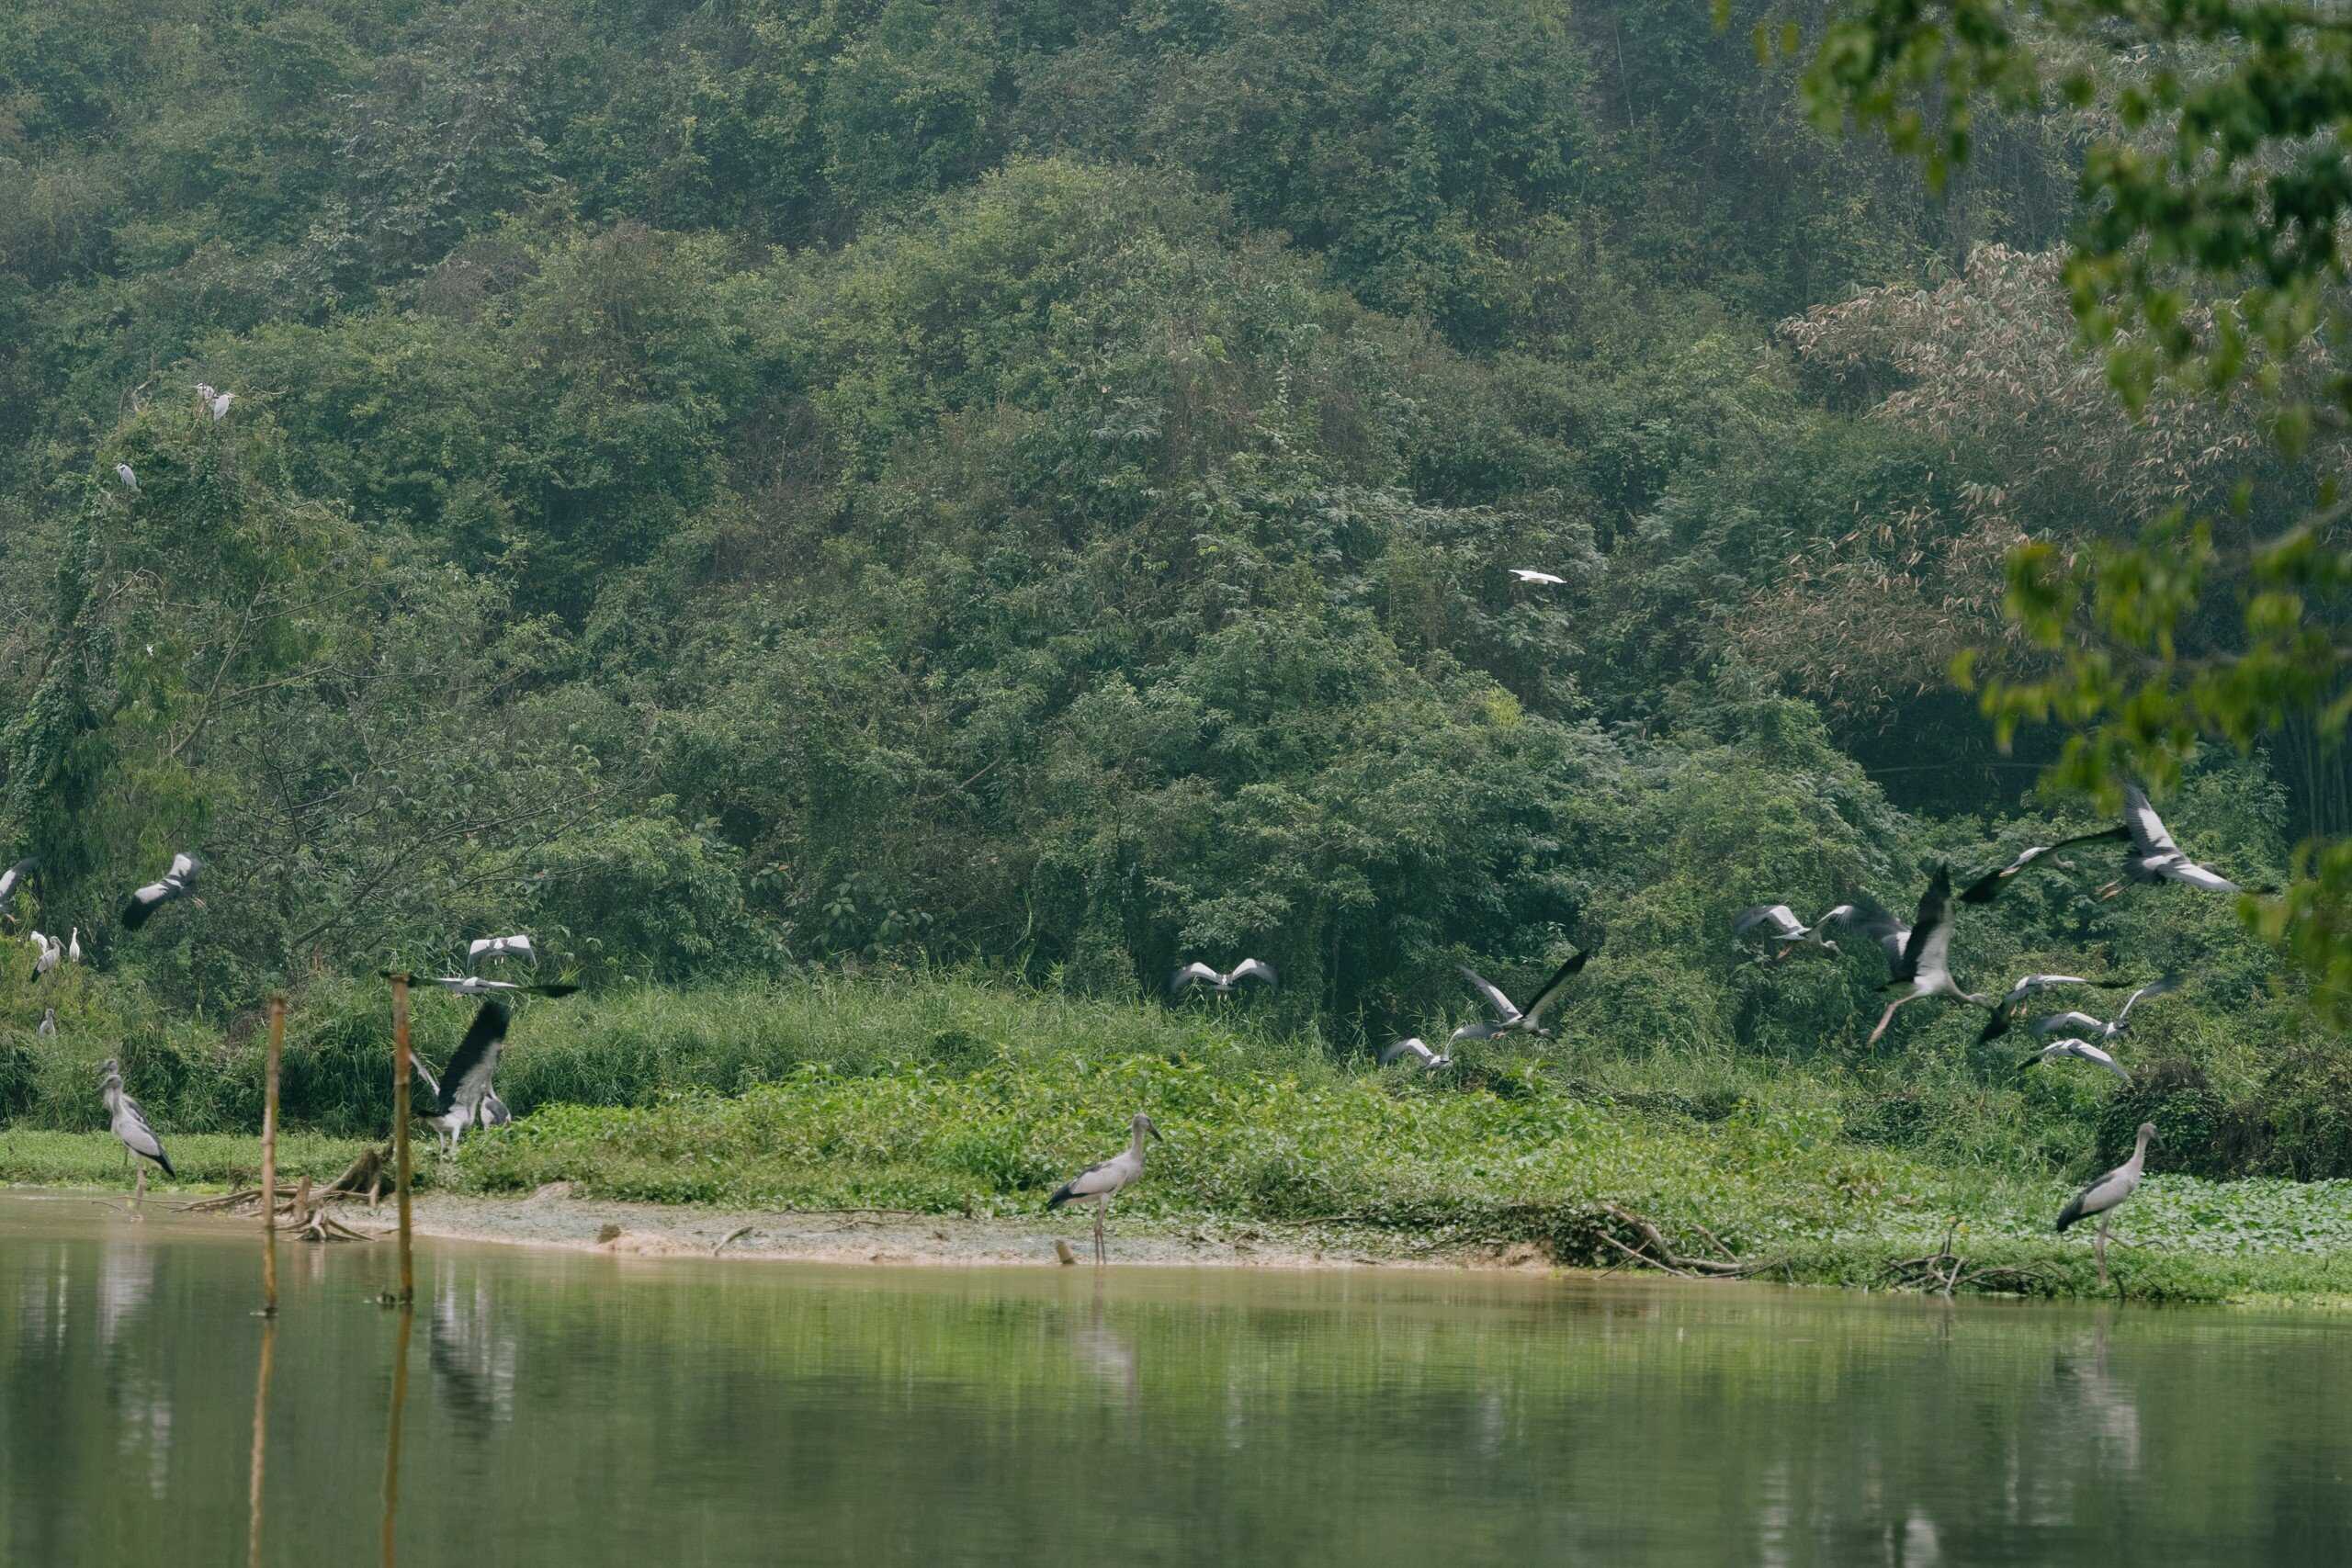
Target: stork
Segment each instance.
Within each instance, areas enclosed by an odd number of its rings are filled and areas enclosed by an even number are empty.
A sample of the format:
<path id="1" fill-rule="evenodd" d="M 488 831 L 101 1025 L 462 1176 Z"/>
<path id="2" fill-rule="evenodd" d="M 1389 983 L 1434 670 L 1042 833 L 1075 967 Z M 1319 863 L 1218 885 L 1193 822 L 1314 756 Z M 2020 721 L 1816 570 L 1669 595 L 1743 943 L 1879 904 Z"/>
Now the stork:
<path id="1" fill-rule="evenodd" d="M 138 1104 L 126 1094 L 116 1059 L 108 1058 L 101 1065 L 102 1096 L 114 1134 L 132 1155 L 154 1162 L 167 1177 L 176 1176 L 172 1163 Z M 146 1183 L 146 1168 L 140 1164 L 133 1201 L 135 1205 L 143 1199 Z"/>
<path id="2" fill-rule="evenodd" d="M 1171 996 L 1180 996 L 1195 987 L 1207 987 L 1215 996 L 1230 996 L 1242 981 L 1255 979 L 1270 987 L 1279 984 L 1273 966 L 1255 958 L 1248 958 L 1231 971 L 1221 974 L 1205 964 L 1194 961 L 1171 972 L 1168 988 Z"/>
<path id="3" fill-rule="evenodd" d="M 176 852 L 164 878 L 136 889 L 119 918 L 125 931 L 137 931 L 162 905 L 187 897 L 197 908 L 204 908 L 203 899 L 193 897 L 192 889 L 201 869 L 200 863 L 190 853 Z"/>
<path id="4" fill-rule="evenodd" d="M 2055 1223 L 2059 1235 L 2084 1219 L 2096 1216 L 2099 1220 L 2094 1246 L 2101 1287 L 2109 1283 L 2105 1258 L 2111 1213 L 2134 1193 L 2143 1180 L 2146 1152 L 2156 1133 L 2153 1122 L 2143 1122 L 2137 1128 L 2134 1153 L 2127 1162 L 2093 1180 L 2067 1203 Z"/>
<path id="5" fill-rule="evenodd" d="M 2023 850 L 2007 864 L 1984 875 L 1969 886 L 1960 896 L 1963 902 L 1986 905 L 1994 901 L 2009 882 L 2028 868 L 2058 851 L 2078 844 L 2127 839 L 2130 832 L 2128 825 L 2120 824 L 2106 829 L 2068 837 L 2049 845 L 2033 845 Z"/>
<path id="6" fill-rule="evenodd" d="M 511 1019 L 510 1010 L 494 998 L 482 1002 L 449 1061 L 444 1077 L 449 1086 L 445 1095 L 440 1079 L 412 1055 L 412 1066 L 442 1107 L 439 1112 L 425 1119 L 435 1130 L 437 1139 L 447 1139 L 447 1152 L 453 1157 L 464 1129 L 481 1121 L 484 1124 L 502 1124 L 512 1118 L 493 1094 L 492 1082 Z M 493 1102 L 499 1108 L 495 1122 L 483 1114 Z"/>
<path id="7" fill-rule="evenodd" d="M 58 1031 L 55 1007 L 51 1006 L 45 1009 L 43 1016 L 37 1029 L 37 1035 L 41 1038 L 55 1038 Z"/>
<path id="8" fill-rule="evenodd" d="M 1939 864 L 1920 902 L 1901 956 L 1893 965 L 1894 975 L 1886 988 L 1907 987 L 1904 994 L 1889 1003 L 1866 1043 L 1873 1046 L 1885 1032 L 1898 1009 L 1911 1001 L 1938 995 L 1989 1010 L 1996 1005 L 1992 998 L 1962 991 L 1949 968 L 1949 950 L 1953 930 L 1949 865 Z"/>
<path id="9" fill-rule="evenodd" d="M 518 933 L 511 936 L 477 939 L 469 943 L 468 953 L 468 969 L 469 973 L 476 971 L 482 961 L 489 958 L 521 957 L 529 960 L 535 969 L 537 964 L 537 953 L 529 935 Z"/>
<path id="10" fill-rule="evenodd" d="M 17 891 L 26 877 L 39 868 L 38 856 L 25 858 L 0 874 L 0 911 L 9 910 Z"/>
<path id="11" fill-rule="evenodd" d="M 1568 984 L 1590 960 L 1591 950 L 1576 952 L 1555 970 L 1522 1011 L 1501 989 L 1465 965 L 1459 966 L 1461 973 L 1498 1013 L 1498 1020 L 1464 1025 L 1451 1034 L 1448 1044 L 1465 1039 L 1484 1040 L 1516 1032 L 1547 1039 L 1550 1032 L 1543 1024 L 1543 1015 L 1555 1005 Z"/>
<path id="12" fill-rule="evenodd" d="M 2037 1064 L 2069 1059 L 2087 1061 L 2101 1067 L 2128 1086 L 2132 1077 L 2109 1052 L 2082 1039 L 2069 1038 L 2043 1046 L 2038 1053 L 2020 1063 L 2020 1070 Z"/>
<path id="13" fill-rule="evenodd" d="M 2143 999 L 2168 993 L 2185 984 L 2185 977 L 2178 975 L 2167 975 L 2158 980 L 2143 986 L 2132 994 L 2112 1021 L 2102 1021 L 2082 1012 L 2073 1010 L 2039 1019 L 2031 1026 L 2034 1032 L 2045 1036 L 2070 1029 L 2096 1033 L 2101 1042 L 2110 1041 L 2129 1030 L 2132 1010 Z"/>
<path id="14" fill-rule="evenodd" d="M 2123 876 L 2103 886 L 2098 894 L 2102 898 L 2112 898 L 2122 891 L 2128 881 L 2152 883 L 2170 879 L 2208 891 L 2225 892 L 2251 891 L 2267 896 L 2278 890 L 2268 887 L 2247 889 L 2190 859 L 2182 852 L 2138 784 L 2125 784 L 2125 823 L 2132 846 L 2123 863 Z"/>
<path id="15" fill-rule="evenodd" d="M 1096 1205 L 1093 1230 L 1094 1257 L 1098 1266 L 1106 1262 L 1104 1224 L 1112 1200 L 1120 1191 L 1141 1177 L 1145 1162 L 1145 1136 L 1165 1140 L 1148 1114 L 1137 1111 L 1131 1120 L 1131 1139 L 1127 1148 L 1108 1159 L 1091 1166 L 1051 1195 L 1046 1207 L 1049 1213 L 1067 1203 L 1091 1201 Z"/>
<path id="16" fill-rule="evenodd" d="M 1769 959 L 1759 959 L 1756 962 L 1780 963 L 1806 946 L 1834 955 L 1840 952 L 1837 944 L 1825 934 L 1832 923 L 1842 923 L 1857 912 L 1854 904 L 1840 904 L 1822 915 L 1808 928 L 1787 904 L 1751 907 L 1734 917 L 1731 929 L 1736 937 L 1763 927 L 1769 927 L 1763 937 L 1777 947 Z"/>
<path id="17" fill-rule="evenodd" d="M 1434 1052 L 1419 1037 L 1408 1037 L 1396 1042 L 1383 1051 L 1379 1059 L 1381 1066 L 1386 1066 L 1403 1057 L 1411 1056 L 1424 1071 L 1438 1071 L 1452 1066 L 1454 1059 L 1450 1055 Z"/>
<path id="18" fill-rule="evenodd" d="M 2096 980 L 2078 976 L 2050 974 L 2035 974 L 2020 977 L 1996 1003 L 1979 1038 L 1979 1043 L 1988 1043 L 2006 1033 L 2015 1021 L 2026 1000 L 2042 990 L 2068 986 L 2102 989 L 2120 989 L 2139 983 L 2132 980 Z"/>
<path id="19" fill-rule="evenodd" d="M 29 980 L 36 982 L 55 970 L 63 959 L 64 946 L 53 938 L 46 938 L 35 963 Z"/>
<path id="20" fill-rule="evenodd" d="M 455 994 L 466 996 L 489 996 L 505 994 L 525 994 L 553 998 L 559 998 L 574 994 L 582 988 L 576 984 L 560 983 L 527 984 L 467 975 L 463 976 L 415 976 L 417 982 L 436 985 Z"/>

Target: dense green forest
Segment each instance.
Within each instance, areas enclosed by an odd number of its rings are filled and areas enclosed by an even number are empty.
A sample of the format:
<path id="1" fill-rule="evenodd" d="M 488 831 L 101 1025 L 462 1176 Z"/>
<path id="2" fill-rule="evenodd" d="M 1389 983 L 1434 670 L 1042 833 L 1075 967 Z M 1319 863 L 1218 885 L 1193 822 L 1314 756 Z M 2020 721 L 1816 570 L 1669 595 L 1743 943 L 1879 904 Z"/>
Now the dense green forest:
<path id="1" fill-rule="evenodd" d="M 2007 552 L 2027 539 L 2083 553 L 2185 506 L 2245 539 L 2278 534 L 2328 491 L 2328 447 L 2281 455 L 2251 405 L 2164 394 L 2132 416 L 2079 346 L 2059 258 L 2107 101 L 1981 114 L 1970 159 L 1937 191 L 1871 140 L 1825 133 L 1801 113 L 1794 62 L 1758 62 L 1749 2 L 1720 30 L 1705 5 L 1362 0 L 4 0 L 0 26 L 0 853 L 42 857 L 29 919 L 80 934 L 92 964 L 42 987 L 0 972 L 2 1111 L 32 1108 L 51 1001 L 73 1039 L 246 1038 L 258 998 L 294 986 L 346 1044 L 379 1025 L 350 982 L 388 962 L 446 963 L 469 935 L 530 930 L 587 984 L 753 987 L 843 967 L 899 986 L 947 966 L 1094 997 L 1141 997 L 1183 958 L 1270 960 L 1283 984 L 1228 1011 L 1347 1061 L 1470 1016 L 1457 963 L 1527 986 L 1575 946 L 1600 948 L 1561 1021 L 1559 1051 L 1763 1063 L 2028 1087 L 2089 1149 L 2108 1079 L 2020 1080 L 1967 1010 L 1907 1009 L 1875 1057 L 1861 1051 L 1885 976 L 1872 951 L 1755 967 L 1727 931 L 1741 906 L 1874 897 L 1906 913 L 1936 861 L 1975 871 L 2098 816 L 2033 791 L 2064 731 L 2029 727 L 2006 752 L 1950 667 L 2030 678 L 2050 656 L 2003 615 Z M 2188 1106 L 2187 1158 L 2212 1173 L 2352 1174 L 2352 1063 L 2229 899 L 2162 886 L 2100 901 L 2111 845 L 1964 916 L 1954 963 L 1980 988 L 2033 968 L 2192 980 L 2131 1036 L 2139 1095 Z M 2283 881 L 2296 842 L 2352 829 L 2346 763 L 2309 724 L 2199 758 L 2164 807 L 2188 851 L 2250 885 Z M 183 848 L 206 860 L 205 899 L 127 937 L 113 910 Z"/>

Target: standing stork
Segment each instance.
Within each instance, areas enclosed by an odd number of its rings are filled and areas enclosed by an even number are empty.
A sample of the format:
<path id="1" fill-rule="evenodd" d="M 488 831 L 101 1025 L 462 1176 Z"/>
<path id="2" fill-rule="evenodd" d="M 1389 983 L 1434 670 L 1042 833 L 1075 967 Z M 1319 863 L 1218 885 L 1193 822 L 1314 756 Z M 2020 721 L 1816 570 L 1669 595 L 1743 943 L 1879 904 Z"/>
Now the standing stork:
<path id="1" fill-rule="evenodd" d="M 1543 1015 L 1556 1004 L 1567 985 L 1589 961 L 1591 950 L 1576 952 L 1557 968 L 1523 1011 L 1498 987 L 1464 964 L 1460 972 L 1498 1014 L 1495 1022 L 1481 1021 L 1458 1027 L 1450 1037 L 1449 1044 L 1464 1039 L 1486 1040 L 1514 1032 L 1548 1039 L 1550 1031 L 1543 1025 Z"/>
<path id="2" fill-rule="evenodd" d="M 1273 966 L 1255 958 L 1248 958 L 1231 971 L 1221 974 L 1204 963 L 1194 961 L 1171 972 L 1168 988 L 1171 997 L 1178 997 L 1195 987 L 1206 986 L 1217 997 L 1230 996 L 1243 980 L 1257 980 L 1272 987 L 1279 983 Z"/>
<path id="3" fill-rule="evenodd" d="M 2098 894 L 2102 898 L 2112 898 L 2121 892 L 2128 882 L 2154 883 L 2170 879 L 2208 891 L 2231 892 L 2251 891 L 2267 896 L 2277 891 L 2271 887 L 2247 889 L 2188 858 L 2180 849 L 2138 784 L 2125 784 L 2125 824 L 2132 846 L 2123 863 L 2123 876 L 2106 885 Z"/>
<path id="4" fill-rule="evenodd" d="M 42 938 L 42 945 L 36 959 L 29 980 L 37 982 L 55 970 L 63 960 L 64 945 L 52 937 Z"/>
<path id="5" fill-rule="evenodd" d="M 1957 984 L 1949 966 L 1949 950 L 1953 931 L 1950 867 L 1939 863 L 1920 902 L 1901 957 L 1893 964 L 1894 974 L 1886 988 L 1907 987 L 1904 994 L 1889 1003 L 1866 1043 L 1873 1046 L 1885 1032 L 1898 1009 L 1913 1000 L 1939 996 L 1989 1010 L 1996 1005 L 1992 998 L 1966 992 Z"/>
<path id="6" fill-rule="evenodd" d="M 1049 1213 L 1069 1202 L 1092 1201 L 1096 1205 L 1093 1227 L 1095 1260 L 1099 1266 L 1106 1262 L 1104 1225 L 1111 1201 L 1122 1189 L 1138 1179 L 1144 1171 L 1147 1134 L 1155 1139 L 1165 1139 L 1147 1113 L 1137 1111 L 1131 1120 L 1131 1139 L 1127 1148 L 1108 1159 L 1091 1166 L 1051 1195 L 1046 1207 Z"/>
<path id="7" fill-rule="evenodd" d="M 2127 1162 L 2093 1180 L 2068 1202 L 2056 1221 L 2055 1231 L 2061 1234 L 2084 1219 L 2096 1216 L 2098 1220 L 2095 1247 L 2100 1286 L 2108 1284 L 2105 1255 L 2111 1213 L 2134 1193 L 2143 1180 L 2146 1152 L 2156 1133 L 2153 1122 L 2143 1122 L 2137 1130 L 2134 1153 Z"/>
<path id="8" fill-rule="evenodd" d="M 2058 851 L 2079 844 L 2127 839 L 2131 831 L 2127 824 L 2120 824 L 2106 829 L 2068 837 L 2049 845 L 2032 845 L 2021 851 L 2010 863 L 1975 880 L 1959 896 L 1963 902 L 1986 905 L 1994 901 L 2011 880 L 2032 865 Z"/>
<path id="9" fill-rule="evenodd" d="M 1778 963 L 1806 947 L 1835 955 L 1840 952 L 1836 942 L 1826 935 L 1832 923 L 1844 923 L 1858 911 L 1853 904 L 1840 904 L 1822 915 L 1809 927 L 1799 919 L 1791 907 L 1783 903 L 1748 908 L 1734 917 L 1731 929 L 1736 937 L 1765 927 L 1763 937 L 1777 949 L 1758 963 Z"/>
<path id="10" fill-rule="evenodd" d="M 58 1031 L 55 1007 L 51 1006 L 45 1009 L 43 1016 L 37 1029 L 37 1035 L 41 1038 L 53 1038 L 57 1036 Z"/>
<path id="11" fill-rule="evenodd" d="M 153 1161 L 168 1178 L 176 1176 L 172 1163 L 138 1104 L 126 1093 L 116 1059 L 108 1058 L 101 1066 L 103 1100 L 109 1115 L 112 1132 L 132 1156 Z M 143 1200 L 146 1184 L 146 1166 L 139 1164 L 133 1205 Z"/>
<path id="12" fill-rule="evenodd" d="M 197 908 L 205 908 L 202 898 L 194 897 L 192 890 L 201 869 L 200 863 L 188 852 L 176 853 L 163 878 L 135 890 L 119 916 L 120 924 L 127 931 L 139 930 L 157 908 L 169 902 L 187 897 Z"/>

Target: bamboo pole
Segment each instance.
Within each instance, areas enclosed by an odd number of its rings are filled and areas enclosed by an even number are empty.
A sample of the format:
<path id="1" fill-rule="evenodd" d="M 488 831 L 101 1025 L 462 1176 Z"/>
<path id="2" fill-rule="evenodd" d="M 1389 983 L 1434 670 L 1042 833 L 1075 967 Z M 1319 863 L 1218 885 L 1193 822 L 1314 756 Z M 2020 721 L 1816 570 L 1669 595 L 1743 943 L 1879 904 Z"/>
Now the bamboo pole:
<path id="1" fill-rule="evenodd" d="M 249 1486 L 249 1568 L 259 1568 L 262 1560 L 267 1398 L 273 1371 L 275 1320 L 266 1320 L 263 1324 L 254 1417 Z M 274 1234 L 265 1236 L 266 1255 L 274 1258 L 276 1240 Z"/>
<path id="2" fill-rule="evenodd" d="M 395 1533 L 402 1420 L 408 1378 L 409 1346 L 413 1305 L 404 1301 L 400 1306 L 383 1485 L 383 1509 L 381 1522 L 381 1562 L 385 1568 L 395 1568 Z"/>
<path id="3" fill-rule="evenodd" d="M 412 1068 L 409 1023 L 409 977 L 404 974 L 391 976 L 394 1036 L 394 1141 L 396 1161 L 400 1283 L 397 1300 L 405 1306 L 414 1299 L 411 1221 L 412 1156 L 410 1140 Z"/>
<path id="4" fill-rule="evenodd" d="M 277 1224 L 277 1141 L 279 1114 L 279 1083 L 287 1003 L 284 995 L 273 995 L 269 1002 L 269 1019 L 265 1085 L 265 1111 L 261 1156 L 262 1226 L 265 1236 L 264 1272 L 264 1316 L 274 1316 L 277 1311 L 278 1296 L 274 1240 Z"/>

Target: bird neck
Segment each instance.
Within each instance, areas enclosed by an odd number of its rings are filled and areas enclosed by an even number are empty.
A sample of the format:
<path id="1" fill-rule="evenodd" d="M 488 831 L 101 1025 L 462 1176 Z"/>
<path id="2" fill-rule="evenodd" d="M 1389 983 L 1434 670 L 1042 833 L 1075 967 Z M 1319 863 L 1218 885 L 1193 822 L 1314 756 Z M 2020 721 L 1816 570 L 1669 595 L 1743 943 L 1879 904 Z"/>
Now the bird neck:
<path id="1" fill-rule="evenodd" d="M 2136 1137 L 2134 1153 L 2130 1163 L 2135 1168 L 2143 1167 L 2149 1142 L 2148 1136 L 2143 1134 Z"/>
<path id="2" fill-rule="evenodd" d="M 1147 1134 L 1145 1129 L 1137 1125 L 1131 1132 L 1130 1154 L 1139 1167 L 1145 1159 Z"/>

